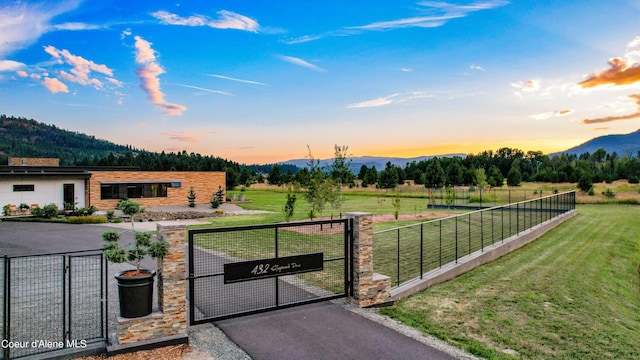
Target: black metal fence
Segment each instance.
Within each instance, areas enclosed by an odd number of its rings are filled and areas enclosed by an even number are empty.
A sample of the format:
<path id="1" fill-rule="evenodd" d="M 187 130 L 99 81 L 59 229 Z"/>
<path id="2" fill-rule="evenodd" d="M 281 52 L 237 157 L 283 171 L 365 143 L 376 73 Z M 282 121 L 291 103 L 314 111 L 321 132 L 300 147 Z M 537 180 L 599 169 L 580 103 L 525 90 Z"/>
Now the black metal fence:
<path id="1" fill-rule="evenodd" d="M 23 256 L 1 257 L 0 276 L 4 284 L 1 289 L 2 327 L 2 359 L 10 359 L 39 354 L 64 349 L 73 349 L 82 350 L 92 343 L 107 341 L 107 322 L 106 318 L 107 292 L 106 276 L 107 264 L 100 249 L 78 252 Z"/>
<path id="2" fill-rule="evenodd" d="M 347 296 L 349 291 L 349 261 L 350 219 L 320 221 L 194 230 L 189 231 L 189 287 L 190 325 L 237 316 Z"/>
<path id="3" fill-rule="evenodd" d="M 530 200 L 484 209 L 450 217 L 382 231 L 374 232 L 374 264 L 376 272 L 390 276 L 394 286 L 398 286 L 410 280 L 422 277 L 424 273 L 441 267 L 478 251 L 482 251 L 487 247 L 511 237 L 542 223 L 555 218 L 575 208 L 575 191 L 571 191 L 537 198 Z"/>

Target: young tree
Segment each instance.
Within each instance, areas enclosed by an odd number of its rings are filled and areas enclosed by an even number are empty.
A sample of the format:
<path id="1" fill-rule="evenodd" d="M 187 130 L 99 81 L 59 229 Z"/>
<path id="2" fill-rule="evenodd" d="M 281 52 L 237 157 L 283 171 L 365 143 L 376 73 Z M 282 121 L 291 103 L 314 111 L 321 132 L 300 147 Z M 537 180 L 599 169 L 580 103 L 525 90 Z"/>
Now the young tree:
<path id="1" fill-rule="evenodd" d="M 196 194 L 194 188 L 192 187 L 190 187 L 187 197 L 188 199 L 188 206 L 191 207 L 195 207 Z"/>
<path id="2" fill-rule="evenodd" d="M 289 190 L 286 197 L 286 201 L 283 210 L 285 221 L 288 222 L 290 221 L 294 214 L 295 207 L 295 203 L 297 199 L 297 197 L 293 192 L 291 186 L 289 186 Z"/>
<path id="3" fill-rule="evenodd" d="M 348 146 L 342 146 L 334 145 L 334 158 L 330 170 L 329 174 L 330 178 L 338 184 L 353 186 L 354 184 L 354 176 L 350 168 L 351 161 L 350 156 L 348 153 Z"/>

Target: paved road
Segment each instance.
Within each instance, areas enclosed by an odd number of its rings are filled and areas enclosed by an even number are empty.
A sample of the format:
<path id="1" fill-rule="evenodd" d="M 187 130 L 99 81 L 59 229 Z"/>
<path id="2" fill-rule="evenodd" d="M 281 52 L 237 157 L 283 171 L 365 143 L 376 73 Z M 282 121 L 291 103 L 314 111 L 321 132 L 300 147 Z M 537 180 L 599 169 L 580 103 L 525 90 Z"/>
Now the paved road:
<path id="1" fill-rule="evenodd" d="M 91 225 L 77 225 L 50 223 L 33 223 L 5 221 L 0 223 L 0 255 L 5 254 L 12 256 L 17 255 L 24 255 L 82 250 L 97 249 L 102 247 L 102 241 L 101 234 L 108 229 Z"/>
<path id="2" fill-rule="evenodd" d="M 412 359 L 449 360 L 455 358 L 450 355 L 397 332 L 387 327 L 347 310 L 342 306 L 328 302 L 304 306 L 220 321 L 215 324 L 255 360 L 267 359 L 347 359 L 360 360 L 383 359 Z"/>

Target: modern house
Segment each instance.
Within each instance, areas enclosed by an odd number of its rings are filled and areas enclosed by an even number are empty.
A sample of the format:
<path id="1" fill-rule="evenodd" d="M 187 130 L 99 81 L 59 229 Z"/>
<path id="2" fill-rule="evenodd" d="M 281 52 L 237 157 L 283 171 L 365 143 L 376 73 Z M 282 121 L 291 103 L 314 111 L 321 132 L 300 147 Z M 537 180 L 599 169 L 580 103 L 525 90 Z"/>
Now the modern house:
<path id="1" fill-rule="evenodd" d="M 137 168 L 127 167 L 60 167 L 57 159 L 35 158 L 9 158 L 9 166 L 0 166 L 0 207 L 8 204 L 18 206 L 22 204 L 43 206 L 52 203 L 61 208 L 67 203 L 79 208 L 93 206 L 101 210 L 115 209 L 120 199 L 125 198 L 133 199 L 144 207 L 186 205 L 189 190 L 192 186 L 196 194 L 196 203 L 209 203 L 211 197 L 220 187 L 225 188 L 226 176 L 224 172 L 206 171 L 141 171 Z"/>

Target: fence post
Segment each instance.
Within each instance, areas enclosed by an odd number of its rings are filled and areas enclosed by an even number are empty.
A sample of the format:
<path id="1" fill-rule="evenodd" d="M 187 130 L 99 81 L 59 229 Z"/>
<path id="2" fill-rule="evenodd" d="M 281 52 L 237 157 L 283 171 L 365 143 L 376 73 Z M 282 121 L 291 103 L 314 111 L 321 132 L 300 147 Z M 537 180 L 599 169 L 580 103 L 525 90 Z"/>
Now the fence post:
<path id="1" fill-rule="evenodd" d="M 10 274 L 10 259 L 5 253 L 4 258 L 4 267 L 3 276 L 4 284 L 3 282 L 4 289 L 3 293 L 4 297 L 3 305 L 3 339 L 10 340 L 10 301 L 11 297 Z M 3 359 L 10 359 L 10 350 L 8 346 L 3 349 Z"/>
<path id="2" fill-rule="evenodd" d="M 391 280 L 389 276 L 374 273 L 373 268 L 373 217 L 371 213 L 355 212 L 349 212 L 345 214 L 349 219 L 353 219 L 353 240 L 352 244 L 353 268 L 353 288 L 352 301 L 360 307 L 367 307 L 386 302 L 390 298 Z"/>

